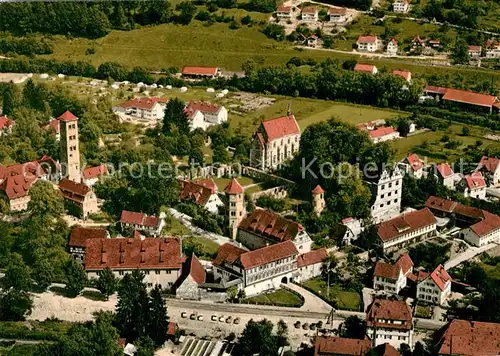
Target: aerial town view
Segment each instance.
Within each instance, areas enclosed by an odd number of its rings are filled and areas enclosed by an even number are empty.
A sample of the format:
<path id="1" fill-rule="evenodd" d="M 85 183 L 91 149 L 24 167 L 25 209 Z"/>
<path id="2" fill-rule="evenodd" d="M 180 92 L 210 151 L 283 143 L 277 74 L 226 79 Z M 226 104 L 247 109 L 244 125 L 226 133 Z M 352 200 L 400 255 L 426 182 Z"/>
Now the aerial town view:
<path id="1" fill-rule="evenodd" d="M 78 1 L 7 1 L 0 4 L 0 356 L 500 356 L 500 0 L 206 0 Z"/>

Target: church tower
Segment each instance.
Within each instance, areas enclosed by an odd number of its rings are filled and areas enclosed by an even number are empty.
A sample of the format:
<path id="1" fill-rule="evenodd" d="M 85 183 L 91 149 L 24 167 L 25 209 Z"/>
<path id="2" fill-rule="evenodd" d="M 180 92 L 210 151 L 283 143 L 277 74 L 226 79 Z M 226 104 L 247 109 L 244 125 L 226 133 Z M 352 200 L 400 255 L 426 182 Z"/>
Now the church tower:
<path id="1" fill-rule="evenodd" d="M 67 111 L 57 118 L 60 122 L 60 145 L 61 153 L 60 157 L 62 169 L 62 177 L 79 183 L 81 182 L 80 161 L 78 127 L 78 118 L 70 112 Z"/>
<path id="2" fill-rule="evenodd" d="M 324 194 L 325 192 L 323 188 L 319 185 L 317 185 L 312 191 L 312 196 L 313 210 L 315 214 L 319 217 L 324 209 L 325 207 L 325 203 Z"/>
<path id="3" fill-rule="evenodd" d="M 224 191 L 227 196 L 227 204 L 228 224 L 229 230 L 231 234 L 232 239 L 236 239 L 238 225 L 244 217 L 245 210 L 244 203 L 244 189 L 237 180 L 234 176 L 229 183 L 224 190 Z"/>

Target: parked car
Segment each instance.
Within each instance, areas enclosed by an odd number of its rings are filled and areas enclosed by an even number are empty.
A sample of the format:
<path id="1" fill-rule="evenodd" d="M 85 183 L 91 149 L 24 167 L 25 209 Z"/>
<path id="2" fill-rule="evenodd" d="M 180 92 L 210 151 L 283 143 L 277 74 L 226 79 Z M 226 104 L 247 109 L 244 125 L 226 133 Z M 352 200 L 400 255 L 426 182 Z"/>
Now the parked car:
<path id="1" fill-rule="evenodd" d="M 187 318 L 187 312 L 182 312 L 181 314 L 181 318 Z"/>
<path id="2" fill-rule="evenodd" d="M 222 317 L 219 317 L 219 322 L 224 322 L 225 320 L 224 316 L 220 316 Z"/>
<path id="3" fill-rule="evenodd" d="M 192 320 L 195 320 L 196 318 L 196 313 L 192 313 L 190 316 L 191 321 Z"/>
<path id="4" fill-rule="evenodd" d="M 238 317 L 237 316 L 234 320 L 234 324 L 239 324 L 240 322 L 240 318 Z"/>
<path id="5" fill-rule="evenodd" d="M 203 321 L 203 316 L 201 313 L 199 316 L 198 314 L 197 320 L 199 321 Z"/>
<path id="6" fill-rule="evenodd" d="M 217 314 L 216 316 L 215 314 L 211 316 L 211 320 L 213 321 L 217 321 Z"/>
<path id="7" fill-rule="evenodd" d="M 230 316 L 228 316 L 226 320 L 226 323 L 231 323 L 232 321 L 232 317 Z"/>

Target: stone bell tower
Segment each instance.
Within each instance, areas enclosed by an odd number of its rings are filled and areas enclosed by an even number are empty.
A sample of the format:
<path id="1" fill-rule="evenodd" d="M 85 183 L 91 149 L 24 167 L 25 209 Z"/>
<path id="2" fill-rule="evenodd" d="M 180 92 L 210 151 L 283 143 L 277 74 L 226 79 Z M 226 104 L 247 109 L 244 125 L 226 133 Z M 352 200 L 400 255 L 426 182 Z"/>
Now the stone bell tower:
<path id="1" fill-rule="evenodd" d="M 79 183 L 81 182 L 80 161 L 78 127 L 78 119 L 75 115 L 68 111 L 67 111 L 57 118 L 60 122 L 60 145 L 61 153 L 60 157 L 62 169 L 62 177 Z"/>
<path id="2" fill-rule="evenodd" d="M 317 185 L 312 191 L 312 199 L 313 209 L 314 213 L 318 216 L 320 216 L 325 207 L 325 201 L 324 196 L 325 192 L 323 188 L 319 185 Z"/>
<path id="3" fill-rule="evenodd" d="M 231 235 L 232 239 L 236 239 L 238 225 L 244 217 L 245 212 L 244 199 L 244 189 L 234 176 L 229 183 L 224 190 L 224 191 L 228 198 L 227 203 L 228 225 Z"/>

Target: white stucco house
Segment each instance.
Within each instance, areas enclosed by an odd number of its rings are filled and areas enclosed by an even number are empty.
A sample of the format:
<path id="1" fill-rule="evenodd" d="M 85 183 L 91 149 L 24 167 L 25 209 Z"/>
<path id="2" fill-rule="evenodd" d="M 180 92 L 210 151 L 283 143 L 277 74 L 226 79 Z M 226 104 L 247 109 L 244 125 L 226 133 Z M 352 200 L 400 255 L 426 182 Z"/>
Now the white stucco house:
<path id="1" fill-rule="evenodd" d="M 224 207 L 224 203 L 218 194 L 215 188 L 216 187 L 215 182 L 213 185 L 207 184 L 203 181 L 196 181 L 180 180 L 181 189 L 180 200 L 186 202 L 192 201 L 196 204 L 201 206 L 210 212 L 214 214 L 219 214 L 219 208 Z"/>
<path id="2" fill-rule="evenodd" d="M 301 134 L 299 126 L 294 116 L 289 112 L 287 116 L 277 118 L 261 122 L 256 132 L 254 133 L 250 150 L 250 166 L 257 168 L 264 171 L 274 170 L 286 161 L 291 159 L 295 153 L 299 150 L 300 140 Z"/>
<path id="3" fill-rule="evenodd" d="M 435 166 L 435 174 L 439 182 L 449 189 L 454 190 L 455 188 L 455 174 L 453 170 L 448 163 L 442 163 Z"/>
<path id="4" fill-rule="evenodd" d="M 297 256 L 297 267 L 298 269 L 294 276 L 294 280 L 300 283 L 310 279 L 321 275 L 322 268 L 323 262 L 328 256 L 328 252 L 325 247 L 317 250 L 313 250 L 309 252 L 301 254 Z"/>
<path id="5" fill-rule="evenodd" d="M 277 8 L 276 15 L 279 21 L 280 20 L 291 20 L 293 11 L 291 6 L 284 6 L 282 5 Z"/>
<path id="6" fill-rule="evenodd" d="M 91 187 L 95 185 L 95 184 L 100 181 L 98 180 L 109 174 L 107 165 L 103 164 L 98 166 L 84 168 L 83 172 L 82 173 L 82 182 L 86 185 Z"/>
<path id="7" fill-rule="evenodd" d="M 319 17 L 318 10 L 314 7 L 304 7 L 301 12 L 301 17 L 302 21 L 307 22 L 313 22 L 318 21 Z"/>
<path id="8" fill-rule="evenodd" d="M 382 222 L 377 226 L 379 239 L 384 252 L 391 251 L 396 251 L 409 245 L 423 240 L 436 234 L 436 230 L 437 220 L 429 209 L 430 208 L 423 208 L 425 209 L 407 212 L 395 218 Z"/>
<path id="9" fill-rule="evenodd" d="M 358 51 L 371 52 L 375 52 L 382 49 L 383 45 L 382 40 L 376 36 L 369 35 L 371 36 L 359 36 L 356 43 Z"/>
<path id="10" fill-rule="evenodd" d="M 390 294 L 398 294 L 407 284 L 407 276 L 413 271 L 413 262 L 407 253 L 405 253 L 393 264 L 382 262 L 377 262 L 375 266 L 373 280 L 373 288 L 377 291 L 384 291 Z"/>
<path id="11" fill-rule="evenodd" d="M 163 119 L 164 115 L 164 111 L 168 102 L 168 98 L 149 98 L 143 97 L 141 98 L 135 98 L 123 103 L 118 106 L 112 108 L 113 112 L 117 114 L 124 114 L 132 116 L 136 118 L 142 119 L 155 120 L 159 120 Z"/>
<path id="12" fill-rule="evenodd" d="M 481 173 L 482 172 L 477 171 L 472 173 L 469 175 L 465 175 L 458 185 L 463 192 L 465 198 L 486 199 L 486 183 L 484 178 Z"/>
<path id="13" fill-rule="evenodd" d="M 417 293 L 417 300 L 441 305 L 444 303 L 451 293 L 451 278 L 442 265 L 439 265 L 435 270 L 430 273 L 425 273 L 419 272 L 418 276 Z"/>
<path id="14" fill-rule="evenodd" d="M 412 153 L 405 158 L 405 159 L 398 163 L 398 167 L 406 174 L 410 174 L 413 178 L 419 179 L 424 176 L 424 162 L 416 153 Z"/>
<path id="15" fill-rule="evenodd" d="M 483 156 L 480 161 L 479 165 L 477 166 L 476 171 L 482 172 L 489 187 L 496 186 L 500 185 L 500 159 L 493 157 Z"/>
<path id="16" fill-rule="evenodd" d="M 392 55 L 397 55 L 399 48 L 397 40 L 395 38 L 391 38 L 388 43 L 386 49 L 387 54 Z"/>
<path id="17" fill-rule="evenodd" d="M 410 4 L 408 0 L 395 0 L 393 3 L 393 11 L 396 13 L 406 13 L 408 12 L 410 8 Z"/>
<path id="18" fill-rule="evenodd" d="M 367 327 L 366 332 L 367 336 L 373 341 L 374 346 L 381 345 L 387 343 L 397 349 L 403 344 L 413 345 L 413 321 L 411 308 L 405 301 L 382 299 L 376 298 L 368 308 L 366 314 L 366 323 Z"/>
<path id="19" fill-rule="evenodd" d="M 185 108 L 185 112 L 188 117 L 191 131 L 200 128 L 204 130 L 211 126 L 222 124 L 228 120 L 228 114 L 227 109 L 223 106 L 218 105 L 200 101 L 195 101 L 193 100 L 188 102 Z"/>
<path id="20" fill-rule="evenodd" d="M 348 19 L 347 14 L 347 10 L 344 8 L 329 8 L 328 11 L 329 18 L 329 22 L 335 24 L 339 24 L 347 22 Z"/>
<path id="21" fill-rule="evenodd" d="M 349 217 L 342 220 L 338 225 L 337 230 L 336 228 L 337 241 L 342 241 L 342 244 L 349 245 L 358 238 L 360 234 L 364 229 L 364 224 L 363 220 Z"/>
<path id="22" fill-rule="evenodd" d="M 237 239 L 244 245 L 253 250 L 272 244 L 280 243 L 286 241 L 292 241 L 300 254 L 311 252 L 312 240 L 302 225 L 297 222 L 285 218 L 276 213 L 263 209 L 257 208 L 249 215 L 242 219 L 238 227 Z"/>

